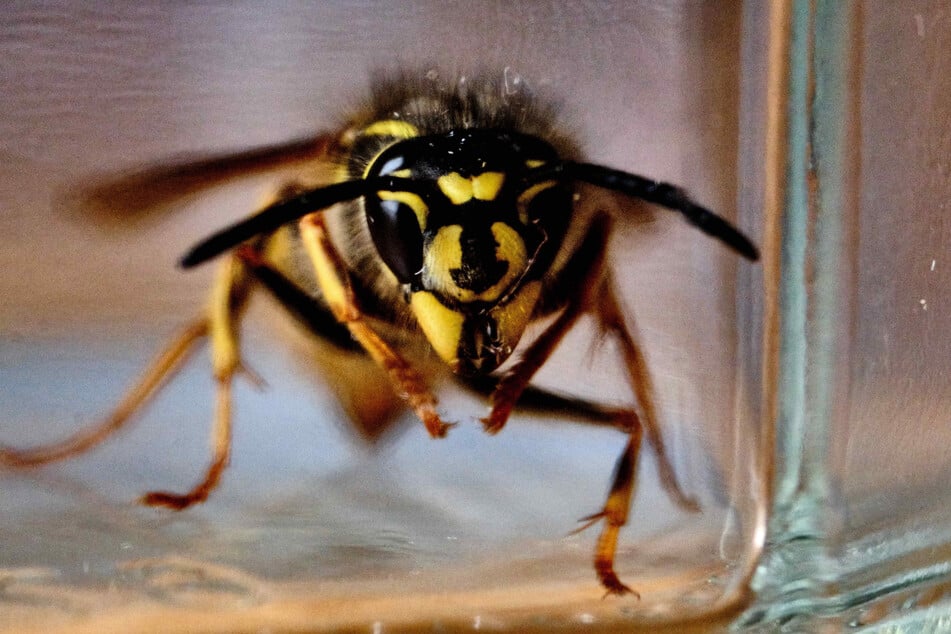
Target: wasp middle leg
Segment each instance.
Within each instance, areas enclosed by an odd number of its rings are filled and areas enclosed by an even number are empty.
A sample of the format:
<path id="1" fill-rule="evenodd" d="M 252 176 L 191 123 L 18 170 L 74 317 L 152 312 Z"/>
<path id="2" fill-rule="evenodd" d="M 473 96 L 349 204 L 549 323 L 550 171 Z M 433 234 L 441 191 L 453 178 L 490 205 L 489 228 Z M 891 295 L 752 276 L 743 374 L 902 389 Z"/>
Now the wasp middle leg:
<path id="1" fill-rule="evenodd" d="M 216 395 L 211 437 L 212 459 L 201 480 L 188 491 L 182 494 L 165 491 L 154 491 L 146 493 L 140 500 L 143 504 L 180 510 L 205 501 L 213 489 L 217 487 L 230 459 L 232 435 L 231 391 L 234 377 L 242 368 L 241 362 L 238 329 L 241 315 L 246 305 L 251 285 L 245 265 L 237 256 L 231 256 L 220 267 L 212 292 L 207 315 L 208 333 L 211 340 L 211 352 L 213 373 L 216 383 Z"/>

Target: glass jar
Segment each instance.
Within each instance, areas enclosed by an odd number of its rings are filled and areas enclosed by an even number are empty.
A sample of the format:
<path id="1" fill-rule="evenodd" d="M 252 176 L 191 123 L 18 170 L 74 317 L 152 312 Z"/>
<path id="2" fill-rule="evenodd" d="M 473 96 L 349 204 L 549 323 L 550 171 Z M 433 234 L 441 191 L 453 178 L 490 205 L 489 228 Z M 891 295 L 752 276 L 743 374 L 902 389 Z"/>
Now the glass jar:
<path id="1" fill-rule="evenodd" d="M 372 443 L 348 421 L 372 376 L 360 359 L 317 364 L 314 343 L 268 301 L 254 301 L 243 325 L 244 360 L 267 384 L 238 380 L 232 465 L 207 503 L 179 513 L 140 507 L 135 496 L 153 488 L 187 489 L 208 461 L 207 434 L 214 389 L 207 360 L 198 354 L 129 429 L 92 453 L 38 470 L 0 470 L 0 627 L 13 631 L 285 631 L 548 630 L 695 631 L 859 628 L 946 620 L 951 450 L 940 403 L 948 388 L 949 222 L 949 11 L 931 4 L 669 1 L 647 3 L 465 2 L 134 5 L 21 4 L 0 16 L 0 50 L 5 60 L 0 173 L 5 276 L 0 277 L 0 445 L 22 447 L 57 440 L 104 415 L 172 332 L 202 309 L 213 266 L 183 274 L 173 263 L 195 241 L 251 212 L 280 178 L 243 178 L 156 215 L 130 209 L 76 214 L 76 193 L 99 179 L 169 158 L 256 147 L 338 127 L 366 91 L 373 69 L 403 66 L 425 73 L 500 72 L 559 102 L 560 129 L 576 138 L 588 160 L 675 183 L 756 238 L 763 258 L 751 266 L 665 211 L 622 207 L 610 251 L 616 278 L 648 360 L 669 455 L 682 486 L 699 501 L 700 513 L 683 512 L 664 494 L 653 451 L 645 445 L 629 524 L 623 529 L 615 567 L 641 597 L 604 597 L 591 566 L 595 532 L 572 533 L 581 517 L 601 509 L 625 435 L 563 415 L 521 413 L 496 437 L 480 431 L 486 400 L 443 385 L 439 411 L 458 424 L 444 440 L 432 441 L 412 415 L 401 415 Z M 633 402 L 614 346 L 598 346 L 593 324 L 583 321 L 540 372 L 539 385 L 616 406 Z"/>

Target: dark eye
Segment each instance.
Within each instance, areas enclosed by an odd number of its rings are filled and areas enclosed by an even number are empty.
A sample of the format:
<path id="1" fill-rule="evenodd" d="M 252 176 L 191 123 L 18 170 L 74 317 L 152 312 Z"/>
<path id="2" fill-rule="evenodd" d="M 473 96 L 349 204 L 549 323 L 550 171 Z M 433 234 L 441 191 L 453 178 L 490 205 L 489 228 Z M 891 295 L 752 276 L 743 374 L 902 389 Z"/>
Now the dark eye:
<path id="1" fill-rule="evenodd" d="M 401 283 L 410 283 L 422 268 L 423 248 L 423 238 L 417 217 L 413 210 L 406 204 L 396 200 L 374 200 L 367 198 L 366 213 L 370 234 L 380 257 Z"/>

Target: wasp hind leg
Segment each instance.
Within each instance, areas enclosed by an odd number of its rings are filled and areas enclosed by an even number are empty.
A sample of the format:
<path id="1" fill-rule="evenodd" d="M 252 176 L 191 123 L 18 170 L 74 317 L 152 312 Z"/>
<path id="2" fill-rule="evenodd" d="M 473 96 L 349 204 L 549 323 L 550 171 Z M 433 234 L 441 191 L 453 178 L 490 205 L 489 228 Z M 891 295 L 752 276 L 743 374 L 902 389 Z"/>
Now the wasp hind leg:
<path id="1" fill-rule="evenodd" d="M 300 220 L 301 239 L 314 266 L 319 286 L 326 301 L 337 320 L 346 326 L 352 336 L 380 367 L 386 371 L 397 390 L 406 400 L 424 424 L 431 437 L 435 438 L 444 437 L 452 424 L 443 422 L 436 411 L 436 399 L 423 377 L 416 369 L 373 330 L 364 317 L 350 282 L 349 274 L 341 257 L 327 235 L 325 224 L 320 213 L 313 213 Z"/>
<path id="2" fill-rule="evenodd" d="M 180 369 L 200 340 L 206 336 L 208 331 L 208 320 L 203 317 L 187 325 L 150 364 L 137 383 L 132 386 L 113 411 L 97 425 L 82 430 L 61 442 L 35 448 L 20 450 L 0 446 L 0 463 L 15 467 L 34 467 L 80 455 L 91 450 L 119 431 L 132 420 Z"/>
<path id="3" fill-rule="evenodd" d="M 642 438 L 645 432 L 655 449 L 660 482 L 666 493 L 675 503 L 686 511 L 695 512 L 699 510 L 697 502 L 685 494 L 678 482 L 666 450 L 657 420 L 652 385 L 643 354 L 632 332 L 626 324 L 611 281 L 606 280 L 595 311 L 601 327 L 619 340 L 629 382 L 644 415 L 640 417 L 634 410 L 620 410 L 615 415 L 615 425 L 629 433 L 629 440 L 616 465 L 609 494 L 602 510 L 581 520 L 584 524 L 576 532 L 583 530 L 602 520 L 604 524 L 595 549 L 594 566 L 599 579 L 609 594 L 638 594 L 620 581 L 614 570 L 614 561 L 620 528 L 626 524 L 636 483 L 635 476 Z"/>
<path id="4" fill-rule="evenodd" d="M 693 512 L 699 511 L 699 506 L 696 500 L 686 494 L 680 486 L 669 458 L 658 421 L 657 410 L 654 400 L 654 388 L 644 355 L 634 333 L 625 321 L 623 313 L 612 284 L 608 283 L 605 287 L 600 299 L 597 312 L 602 328 L 614 335 L 620 344 L 629 383 L 642 412 L 642 416 L 638 418 L 634 412 L 628 412 L 643 428 L 656 453 L 658 473 L 661 485 L 672 501 L 686 511 Z"/>
<path id="5" fill-rule="evenodd" d="M 608 594 L 622 595 L 629 593 L 639 598 L 639 594 L 620 581 L 614 570 L 614 561 L 620 528 L 626 524 L 635 485 L 635 476 L 642 436 L 641 427 L 635 416 L 631 421 L 632 425 L 628 442 L 616 465 L 609 494 L 602 510 L 580 520 L 585 523 L 573 532 L 580 532 L 602 520 L 605 524 L 598 538 L 595 550 L 594 565 L 597 576 Z"/>

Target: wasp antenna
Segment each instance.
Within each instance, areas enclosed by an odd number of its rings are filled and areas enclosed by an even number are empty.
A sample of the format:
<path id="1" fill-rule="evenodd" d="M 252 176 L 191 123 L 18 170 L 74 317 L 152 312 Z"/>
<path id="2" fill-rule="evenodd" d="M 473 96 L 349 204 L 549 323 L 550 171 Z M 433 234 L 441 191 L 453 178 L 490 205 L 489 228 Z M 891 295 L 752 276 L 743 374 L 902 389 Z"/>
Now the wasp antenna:
<path id="1" fill-rule="evenodd" d="M 253 216 L 215 233 L 193 247 L 181 258 L 180 267 L 189 268 L 199 265 L 256 236 L 268 234 L 278 229 L 283 225 L 309 214 L 339 203 L 355 199 L 373 191 L 400 189 L 405 191 L 410 187 L 411 181 L 387 177 L 383 178 L 351 180 L 311 190 L 291 198 L 280 201 L 266 208 Z"/>
<path id="2" fill-rule="evenodd" d="M 670 184 L 651 180 L 644 177 L 594 164 L 585 163 L 565 162 L 563 170 L 568 177 L 629 195 L 682 213 L 689 222 L 708 235 L 719 240 L 749 260 L 756 261 L 759 257 L 758 249 L 748 238 L 729 222 L 691 200 L 684 190 Z"/>

